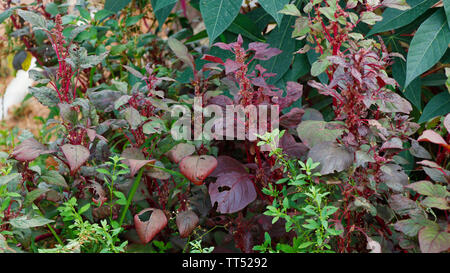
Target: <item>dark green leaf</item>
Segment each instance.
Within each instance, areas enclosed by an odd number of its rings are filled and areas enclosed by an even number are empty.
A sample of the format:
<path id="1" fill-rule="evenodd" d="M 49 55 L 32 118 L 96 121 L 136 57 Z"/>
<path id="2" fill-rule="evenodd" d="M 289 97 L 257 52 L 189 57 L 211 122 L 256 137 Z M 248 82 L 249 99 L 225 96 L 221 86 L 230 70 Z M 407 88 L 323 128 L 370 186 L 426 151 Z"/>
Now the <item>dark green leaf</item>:
<path id="1" fill-rule="evenodd" d="M 231 24 L 239 13 L 242 2 L 241 0 L 217 0 L 213 1 L 207 0 L 200 0 L 200 9 L 206 28 L 210 40 L 210 44 L 212 44 L 216 38 L 226 30 Z"/>
<path id="2" fill-rule="evenodd" d="M 432 98 L 427 104 L 424 109 L 422 114 L 418 122 L 420 123 L 425 122 L 437 116 L 441 116 L 445 115 L 450 112 L 450 95 L 448 91 L 443 91 L 437 95 Z"/>
<path id="3" fill-rule="evenodd" d="M 114 12 L 114 13 L 118 12 L 127 6 L 131 1 L 132 0 L 106 0 L 104 5 L 104 9 Z"/>
<path id="4" fill-rule="evenodd" d="M 369 35 L 386 31 L 399 28 L 408 24 L 412 22 L 430 8 L 434 4 L 438 1 L 436 0 L 408 0 L 407 2 L 411 7 L 411 9 L 403 10 L 396 9 L 392 8 L 388 8 L 382 13 L 383 20 L 375 24 L 371 30 L 368 34 Z"/>
<path id="5" fill-rule="evenodd" d="M 406 87 L 417 77 L 437 63 L 445 53 L 450 42 L 450 29 L 443 9 L 439 9 L 419 27 L 413 38 L 408 52 L 407 61 L 407 70 L 405 84 Z"/>
<path id="6" fill-rule="evenodd" d="M 278 25 L 280 25 L 283 17 L 283 14 L 278 12 L 283 9 L 285 5 L 289 3 L 289 0 L 258 0 L 259 4 L 274 18 Z"/>

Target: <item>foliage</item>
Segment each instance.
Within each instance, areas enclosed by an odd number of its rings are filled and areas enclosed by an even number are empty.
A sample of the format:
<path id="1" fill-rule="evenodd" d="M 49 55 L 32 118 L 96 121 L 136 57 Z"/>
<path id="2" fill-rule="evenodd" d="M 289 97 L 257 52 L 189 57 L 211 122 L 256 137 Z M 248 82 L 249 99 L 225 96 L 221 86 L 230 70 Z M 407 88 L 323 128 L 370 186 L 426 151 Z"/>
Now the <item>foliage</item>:
<path id="1" fill-rule="evenodd" d="M 260 1 L 253 7 L 238 1 L 171 0 L 107 1 L 101 9 L 83 0 L 71 8 L 63 1 L 35 2 L 27 7 L 8 0 L 1 3 L 0 21 L 7 31 L 0 54 L 11 57 L 29 51 L 40 66 L 28 73 L 36 83 L 29 93 L 51 110 L 38 136 L 24 131 L 2 132 L 0 192 L 0 252 L 7 252 L 256 252 L 448 252 L 450 245 L 448 225 L 450 166 L 449 24 L 448 1 L 427 0 L 341 1 L 332 0 L 290 1 Z M 250 114 L 238 115 L 231 126 L 224 118 L 213 121 L 214 135 L 206 135 L 193 126 L 186 129 L 189 139 L 177 139 L 172 133 L 193 119 L 205 125 L 213 120 L 210 114 L 197 112 L 198 102 L 202 108 L 213 107 L 224 110 L 230 107 L 278 106 L 279 122 L 258 115 L 259 121 L 267 121 L 267 131 L 253 134 L 248 121 Z M 238 131 L 241 124 L 245 140 L 228 140 L 229 132 Z M 171 110 L 178 107 L 193 112 L 193 116 L 172 116 Z M 204 24 L 197 25 L 192 15 L 200 14 Z"/>

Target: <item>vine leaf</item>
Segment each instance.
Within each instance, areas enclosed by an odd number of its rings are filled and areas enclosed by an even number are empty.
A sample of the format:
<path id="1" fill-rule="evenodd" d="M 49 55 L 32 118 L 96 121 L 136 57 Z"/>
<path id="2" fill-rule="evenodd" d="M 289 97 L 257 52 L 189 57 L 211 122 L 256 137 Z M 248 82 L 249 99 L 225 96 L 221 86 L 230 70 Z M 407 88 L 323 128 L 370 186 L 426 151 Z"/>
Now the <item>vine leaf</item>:
<path id="1" fill-rule="evenodd" d="M 411 42 L 407 57 L 407 70 L 405 84 L 405 88 L 418 76 L 429 69 L 439 61 L 447 49 L 450 42 L 450 28 L 443 9 L 439 9 L 424 22 L 422 24 L 418 29 Z"/>
<path id="2" fill-rule="evenodd" d="M 163 211 L 158 209 L 152 208 L 148 208 L 143 210 L 139 213 L 134 216 L 134 221 L 137 233 L 141 241 L 146 244 L 152 240 L 167 224 L 167 219 Z M 150 216 L 147 215 L 150 214 Z"/>

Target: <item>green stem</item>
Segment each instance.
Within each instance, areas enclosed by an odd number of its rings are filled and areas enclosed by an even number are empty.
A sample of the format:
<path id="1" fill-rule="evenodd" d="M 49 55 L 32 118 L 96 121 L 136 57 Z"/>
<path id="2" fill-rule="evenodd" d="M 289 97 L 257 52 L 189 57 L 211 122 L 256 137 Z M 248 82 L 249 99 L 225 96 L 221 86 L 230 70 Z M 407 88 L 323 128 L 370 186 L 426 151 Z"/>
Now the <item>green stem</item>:
<path id="1" fill-rule="evenodd" d="M 129 194 L 128 197 L 127 202 L 122 212 L 119 222 L 119 226 L 122 226 L 126 214 L 134 196 L 136 192 L 140 182 L 145 168 L 141 168 L 136 179 L 135 179 Z"/>

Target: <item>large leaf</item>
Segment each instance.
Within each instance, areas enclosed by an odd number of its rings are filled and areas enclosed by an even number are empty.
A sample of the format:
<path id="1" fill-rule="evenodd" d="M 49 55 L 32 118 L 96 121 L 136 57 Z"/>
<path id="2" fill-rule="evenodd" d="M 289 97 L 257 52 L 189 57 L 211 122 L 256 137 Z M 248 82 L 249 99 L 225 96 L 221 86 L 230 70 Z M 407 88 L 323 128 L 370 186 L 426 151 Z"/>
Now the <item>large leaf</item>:
<path id="1" fill-rule="evenodd" d="M 70 169 L 72 173 L 79 169 L 88 159 L 90 155 L 90 154 L 89 150 L 85 147 L 81 145 L 76 145 L 66 144 L 61 147 L 62 151 L 66 158 L 68 162 Z"/>
<path id="2" fill-rule="evenodd" d="M 167 153 L 167 155 L 171 161 L 175 163 L 179 163 L 182 159 L 193 154 L 195 151 L 195 146 L 191 144 L 185 143 L 180 143 L 176 145 Z"/>
<path id="3" fill-rule="evenodd" d="M 441 229 L 439 225 L 435 223 L 431 223 L 419 231 L 419 235 L 418 237 L 421 251 L 424 253 L 437 253 L 448 250 L 450 247 L 450 234 L 445 230 Z"/>
<path id="4" fill-rule="evenodd" d="M 382 173 L 380 177 L 380 180 L 385 183 L 388 187 L 395 191 L 399 192 L 403 192 L 403 187 L 408 184 L 409 180 L 408 176 L 406 174 L 401 166 L 394 164 L 386 164 L 381 167 L 381 171 Z"/>
<path id="5" fill-rule="evenodd" d="M 278 25 L 280 25 L 283 17 L 283 14 L 278 12 L 283 9 L 285 5 L 289 3 L 289 0 L 258 0 L 259 4 L 274 18 Z"/>
<path id="6" fill-rule="evenodd" d="M 56 106 L 60 101 L 59 99 L 56 91 L 52 89 L 45 86 L 40 86 L 42 87 L 30 87 L 29 89 L 31 94 L 42 104 L 46 106 L 51 107 Z"/>
<path id="7" fill-rule="evenodd" d="M 450 0 L 443 0 L 444 7 L 447 19 L 449 26 L 450 28 Z"/>
<path id="8" fill-rule="evenodd" d="M 401 10 L 392 8 L 388 8 L 382 13 L 383 20 L 376 23 L 368 34 L 369 35 L 386 31 L 399 28 L 408 24 L 412 22 L 430 8 L 438 0 L 408 0 L 407 2 L 411 8 L 406 10 Z"/>
<path id="9" fill-rule="evenodd" d="M 314 162 L 318 162 L 320 163 L 318 171 L 323 175 L 330 174 L 343 171 L 349 168 L 353 164 L 354 155 L 344 147 L 339 145 L 334 142 L 322 142 L 313 146 L 308 155 Z"/>
<path id="10" fill-rule="evenodd" d="M 34 29 L 47 29 L 47 22 L 45 18 L 41 15 L 30 11 L 24 10 L 19 9 L 17 14 L 32 25 Z"/>
<path id="11" fill-rule="evenodd" d="M 42 144 L 33 138 L 29 138 L 25 140 L 24 140 L 20 145 L 16 146 L 10 156 L 19 161 L 28 161 L 26 162 L 32 161 L 42 154 L 47 154 L 53 152 L 53 151 L 47 149 L 45 145 Z"/>
<path id="12" fill-rule="evenodd" d="M 132 0 L 106 0 L 104 5 L 104 9 L 114 12 L 117 12 L 121 10 L 127 6 L 131 1 Z"/>
<path id="13" fill-rule="evenodd" d="M 211 204 L 213 205 L 217 202 L 218 206 L 217 208 L 220 213 L 233 213 L 241 210 L 256 199 L 256 192 L 254 186 L 247 173 L 241 172 L 234 172 L 234 171 L 219 176 L 216 182 L 209 185 L 209 192 L 211 200 Z"/>
<path id="14" fill-rule="evenodd" d="M 64 178 L 58 171 L 52 170 L 48 170 L 50 171 L 45 172 L 40 178 L 45 182 L 48 184 L 62 187 L 68 189 L 69 187 Z"/>
<path id="15" fill-rule="evenodd" d="M 200 185 L 204 182 L 202 181 L 211 174 L 217 166 L 217 160 L 213 156 L 203 155 L 201 156 L 190 156 L 186 157 L 181 161 L 179 165 L 181 173 L 192 182 L 197 185 Z"/>
<path id="16" fill-rule="evenodd" d="M 301 122 L 297 128 L 298 135 L 304 144 L 310 148 L 311 148 L 320 143 L 329 141 L 333 142 L 339 137 L 341 136 L 344 131 L 343 126 L 338 122 L 329 122 L 321 121 L 307 120 L 302 122 Z"/>
<path id="17" fill-rule="evenodd" d="M 161 27 L 165 22 L 167 18 L 170 14 L 173 8 L 177 2 L 179 0 L 151 0 L 151 4 L 153 9 L 153 12 L 159 24 L 158 28 L 160 29 Z"/>
<path id="18" fill-rule="evenodd" d="M 214 40 L 228 28 L 234 20 L 238 13 L 239 13 L 242 2 L 242 0 L 217 0 L 213 1 L 207 0 L 200 0 L 200 9 L 206 28 L 209 38 L 211 45 L 214 41 Z"/>
<path id="19" fill-rule="evenodd" d="M 134 215 L 134 221 L 137 233 L 141 241 L 146 244 L 151 241 L 154 237 L 156 235 L 167 225 L 167 218 L 162 210 L 157 209 L 153 208 L 143 209 L 139 214 Z M 146 217 L 146 216 L 151 213 L 151 217 Z"/>
<path id="20" fill-rule="evenodd" d="M 449 92 L 445 91 L 444 91 L 432 97 L 432 98 L 427 104 L 424 108 L 423 112 L 418 122 L 420 123 L 425 122 L 437 116 L 445 115 L 450 112 L 450 96 Z"/>
<path id="21" fill-rule="evenodd" d="M 443 9 L 439 9 L 424 22 L 421 25 L 415 34 L 411 42 L 407 58 L 407 71 L 405 83 L 406 87 L 417 77 L 437 63 L 445 53 L 448 48 L 448 44 L 450 43 L 450 29 Z"/>
<path id="22" fill-rule="evenodd" d="M 51 220 L 50 220 L 40 216 L 36 216 L 32 218 L 28 218 L 27 216 L 21 216 L 10 220 L 9 222 L 13 227 L 17 228 L 24 229 L 42 226 L 51 223 L 55 221 Z"/>
<path id="23" fill-rule="evenodd" d="M 296 40 L 291 38 L 293 29 L 292 25 L 293 26 L 295 22 L 295 16 L 284 16 L 279 27 L 271 31 L 267 38 L 267 43 L 269 43 L 271 48 L 278 48 L 283 52 L 266 61 L 260 61 L 261 65 L 271 73 L 276 73 L 276 76 L 268 79 L 268 83 L 274 83 L 281 79 L 287 71 L 288 71 L 293 59 L 293 54 L 296 48 Z"/>

